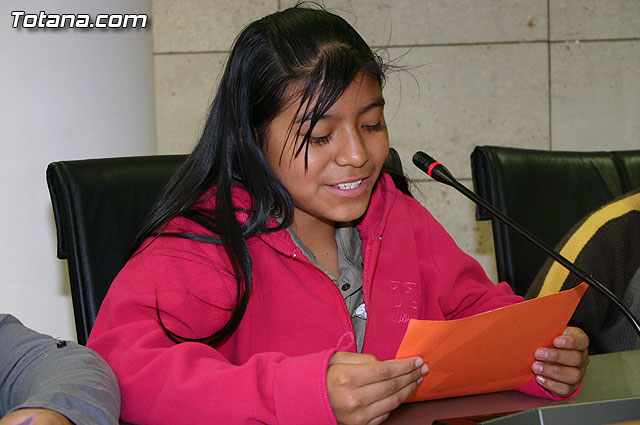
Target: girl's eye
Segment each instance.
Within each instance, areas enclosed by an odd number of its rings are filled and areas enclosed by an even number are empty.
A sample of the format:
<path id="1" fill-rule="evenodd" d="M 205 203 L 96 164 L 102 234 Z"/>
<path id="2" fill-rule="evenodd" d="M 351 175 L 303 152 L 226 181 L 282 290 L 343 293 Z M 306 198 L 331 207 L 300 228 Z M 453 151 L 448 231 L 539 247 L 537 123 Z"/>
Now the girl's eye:
<path id="1" fill-rule="evenodd" d="M 318 137 L 310 136 L 309 141 L 310 144 L 315 145 L 320 145 L 329 142 L 330 137 L 332 133 L 326 134 L 328 135 Z"/>
<path id="2" fill-rule="evenodd" d="M 379 122 L 373 125 L 363 125 L 363 129 L 367 130 L 368 131 L 377 131 L 381 130 L 385 128 L 384 125 L 383 126 L 380 120 Z"/>

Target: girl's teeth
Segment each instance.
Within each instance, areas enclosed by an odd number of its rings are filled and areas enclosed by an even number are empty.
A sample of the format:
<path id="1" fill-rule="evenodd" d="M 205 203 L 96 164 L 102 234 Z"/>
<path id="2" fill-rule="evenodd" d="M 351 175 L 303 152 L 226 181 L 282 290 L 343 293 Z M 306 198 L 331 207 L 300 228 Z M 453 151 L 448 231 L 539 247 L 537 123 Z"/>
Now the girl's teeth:
<path id="1" fill-rule="evenodd" d="M 339 189 L 344 190 L 350 190 L 355 188 L 359 186 L 362 182 L 362 180 L 361 180 L 354 182 L 350 183 L 338 184 Z"/>

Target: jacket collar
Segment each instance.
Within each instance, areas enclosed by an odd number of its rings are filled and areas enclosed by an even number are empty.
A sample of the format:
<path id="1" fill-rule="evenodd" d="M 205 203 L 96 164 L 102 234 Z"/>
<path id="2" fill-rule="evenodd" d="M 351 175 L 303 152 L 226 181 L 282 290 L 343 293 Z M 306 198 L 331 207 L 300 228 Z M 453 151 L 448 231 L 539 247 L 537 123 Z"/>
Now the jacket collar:
<path id="1" fill-rule="evenodd" d="M 390 175 L 384 173 L 378 180 L 374 189 L 368 208 L 357 227 L 363 240 L 368 238 L 381 236 L 386 225 L 389 213 L 399 193 L 395 188 L 395 185 Z"/>

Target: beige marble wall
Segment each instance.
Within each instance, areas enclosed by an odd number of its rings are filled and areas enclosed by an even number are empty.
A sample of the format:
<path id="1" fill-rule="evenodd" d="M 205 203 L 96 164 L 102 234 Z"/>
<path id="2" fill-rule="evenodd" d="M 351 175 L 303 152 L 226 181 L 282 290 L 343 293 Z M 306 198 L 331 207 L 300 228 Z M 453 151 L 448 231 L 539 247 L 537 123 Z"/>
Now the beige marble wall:
<path id="1" fill-rule="evenodd" d="M 412 69 L 391 74 L 385 88 L 386 112 L 392 143 L 400 152 L 409 175 L 416 180 L 416 196 L 439 219 L 463 249 L 478 259 L 493 279 L 496 275 L 490 223 L 474 221 L 474 207 L 463 197 L 447 187 L 426 180 L 411 164 L 410 158 L 416 150 L 426 150 L 441 161 L 465 184 L 471 187 L 469 157 L 474 146 L 483 144 L 561 150 L 640 149 L 640 0 L 454 0 L 324 0 L 325 5 L 351 22 L 367 41 L 397 63 Z M 236 34 L 250 21 L 294 3 L 288 0 L 186 0 L 181 1 L 153 0 L 153 25 L 155 69 L 157 153 L 187 153 L 196 142 L 227 53 Z"/>

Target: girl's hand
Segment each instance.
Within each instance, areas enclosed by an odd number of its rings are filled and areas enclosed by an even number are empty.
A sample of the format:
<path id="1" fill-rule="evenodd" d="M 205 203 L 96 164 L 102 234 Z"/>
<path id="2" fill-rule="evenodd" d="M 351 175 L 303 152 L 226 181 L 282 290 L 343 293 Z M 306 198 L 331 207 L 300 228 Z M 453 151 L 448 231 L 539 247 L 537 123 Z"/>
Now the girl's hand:
<path id="1" fill-rule="evenodd" d="M 543 387 L 558 397 L 567 397 L 575 392 L 583 378 L 589 359 L 587 349 L 589 345 L 589 338 L 581 329 L 574 327 L 567 327 L 562 334 L 553 340 L 554 348 L 540 348 L 535 351 L 534 356 L 536 360 L 532 365 L 532 370 L 536 375 L 536 381 Z"/>
<path id="2" fill-rule="evenodd" d="M 330 402 L 339 424 L 379 424 L 389 417 L 390 412 L 400 405 L 410 394 L 414 392 L 424 376 L 428 371 L 428 367 L 421 358 L 417 357 L 380 362 L 374 355 L 362 354 L 341 351 L 335 353 L 330 360 L 327 375 L 327 385 Z"/>

